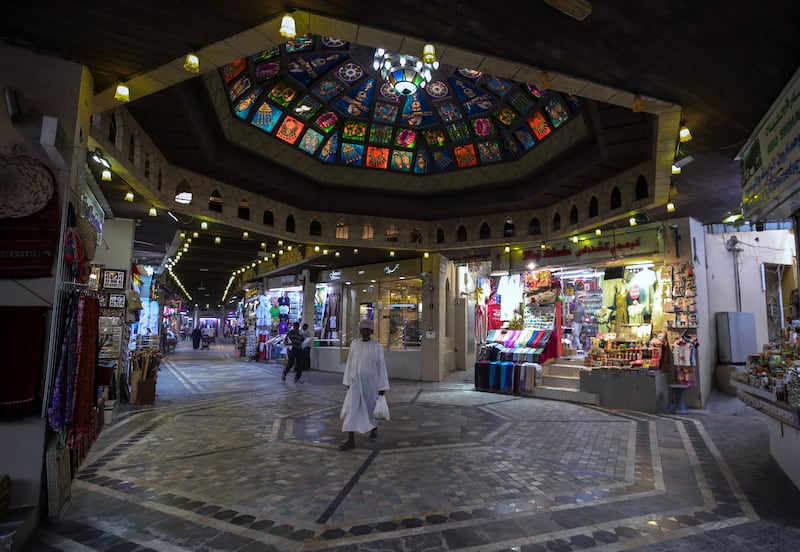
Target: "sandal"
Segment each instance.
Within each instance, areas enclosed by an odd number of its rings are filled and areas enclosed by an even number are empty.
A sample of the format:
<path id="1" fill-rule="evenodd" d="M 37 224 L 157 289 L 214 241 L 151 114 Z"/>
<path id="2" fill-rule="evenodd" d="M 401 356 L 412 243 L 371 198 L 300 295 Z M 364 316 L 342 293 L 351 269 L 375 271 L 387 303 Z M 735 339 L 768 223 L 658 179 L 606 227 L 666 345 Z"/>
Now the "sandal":
<path id="1" fill-rule="evenodd" d="M 349 450 L 355 448 L 355 443 L 350 441 L 345 441 L 338 446 L 342 450 Z"/>

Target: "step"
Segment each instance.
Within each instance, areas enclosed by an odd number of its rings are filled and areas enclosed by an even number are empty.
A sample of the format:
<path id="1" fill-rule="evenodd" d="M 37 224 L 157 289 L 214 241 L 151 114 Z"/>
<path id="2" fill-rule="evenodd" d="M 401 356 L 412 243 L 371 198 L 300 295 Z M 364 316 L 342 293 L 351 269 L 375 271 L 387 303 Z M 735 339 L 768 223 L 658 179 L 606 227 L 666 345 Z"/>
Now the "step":
<path id="1" fill-rule="evenodd" d="M 578 377 L 583 366 L 578 366 L 559 363 L 545 364 L 542 370 L 543 375 L 561 376 L 568 377 Z"/>
<path id="2" fill-rule="evenodd" d="M 575 390 L 564 389 L 541 386 L 533 388 L 532 396 L 538 398 L 553 400 L 557 400 L 599 406 L 600 404 L 599 395 L 596 393 L 592 393 Z"/>
<path id="3" fill-rule="evenodd" d="M 541 381 L 542 386 L 551 388 L 555 388 L 573 390 L 580 390 L 580 377 L 550 375 L 544 374 Z"/>
<path id="4" fill-rule="evenodd" d="M 567 365 L 579 367 L 584 367 L 586 361 L 585 357 L 581 356 L 577 356 L 573 357 L 560 357 L 554 360 L 553 364 Z"/>

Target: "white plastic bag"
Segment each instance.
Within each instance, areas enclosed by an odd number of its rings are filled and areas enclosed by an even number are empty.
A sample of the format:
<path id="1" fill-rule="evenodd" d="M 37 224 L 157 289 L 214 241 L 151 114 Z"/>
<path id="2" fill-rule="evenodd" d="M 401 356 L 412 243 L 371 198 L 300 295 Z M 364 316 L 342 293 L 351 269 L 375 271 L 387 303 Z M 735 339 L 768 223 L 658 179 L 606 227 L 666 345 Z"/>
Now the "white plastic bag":
<path id="1" fill-rule="evenodd" d="M 388 405 L 384 395 L 379 395 L 377 399 L 375 407 L 373 413 L 374 418 L 377 420 L 383 420 L 387 421 L 390 419 L 390 415 Z"/>

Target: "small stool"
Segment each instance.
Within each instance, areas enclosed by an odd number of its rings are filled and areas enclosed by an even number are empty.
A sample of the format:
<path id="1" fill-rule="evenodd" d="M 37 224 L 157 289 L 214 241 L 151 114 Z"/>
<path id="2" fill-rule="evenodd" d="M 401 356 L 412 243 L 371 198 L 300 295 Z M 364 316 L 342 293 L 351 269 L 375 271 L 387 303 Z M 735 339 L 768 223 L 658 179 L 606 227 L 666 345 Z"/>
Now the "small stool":
<path id="1" fill-rule="evenodd" d="M 670 412 L 681 414 L 686 414 L 688 412 L 683 401 L 683 396 L 684 392 L 688 387 L 687 385 L 679 384 L 670 384 L 669 387 L 673 390 L 675 399 L 674 404 L 669 408 Z"/>

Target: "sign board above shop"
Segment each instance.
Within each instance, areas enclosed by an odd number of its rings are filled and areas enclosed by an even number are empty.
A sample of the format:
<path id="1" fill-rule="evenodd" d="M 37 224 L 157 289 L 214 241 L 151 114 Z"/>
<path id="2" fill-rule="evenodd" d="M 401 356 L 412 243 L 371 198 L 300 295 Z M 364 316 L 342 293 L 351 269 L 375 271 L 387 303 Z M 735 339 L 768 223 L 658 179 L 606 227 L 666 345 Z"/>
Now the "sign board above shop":
<path id="1" fill-rule="evenodd" d="M 740 152 L 736 159 L 741 161 L 741 167 L 743 198 L 743 214 L 746 219 L 753 221 L 789 218 L 795 211 L 800 210 L 800 161 L 800 70 L 799 68 Z"/>
<path id="2" fill-rule="evenodd" d="M 394 280 L 404 278 L 420 278 L 421 268 L 421 259 L 410 259 L 399 261 L 393 261 L 377 264 L 320 271 L 317 277 L 317 283 L 343 283 L 348 282 L 361 283 L 373 280 Z"/>
<path id="3" fill-rule="evenodd" d="M 545 244 L 544 248 L 525 250 L 512 250 L 510 254 L 510 271 L 524 271 L 529 263 L 534 262 L 539 267 L 570 266 L 596 266 L 628 259 L 645 259 L 663 255 L 664 248 L 661 223 L 652 224 L 604 232 L 602 236 L 580 237 L 577 243 L 570 241 L 560 241 L 554 244 Z"/>

